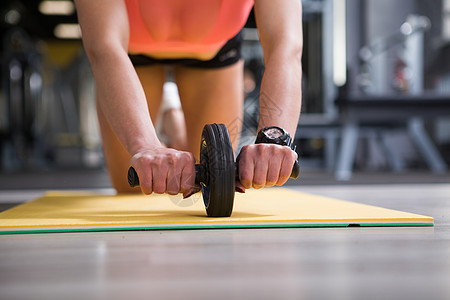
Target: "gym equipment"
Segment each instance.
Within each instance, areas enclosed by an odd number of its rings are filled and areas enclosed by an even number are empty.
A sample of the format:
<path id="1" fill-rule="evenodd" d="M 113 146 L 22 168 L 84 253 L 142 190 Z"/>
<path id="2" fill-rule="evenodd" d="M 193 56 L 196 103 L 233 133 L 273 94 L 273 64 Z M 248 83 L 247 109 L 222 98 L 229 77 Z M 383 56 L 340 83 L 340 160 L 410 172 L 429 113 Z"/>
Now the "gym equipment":
<path id="1" fill-rule="evenodd" d="M 233 209 L 235 190 L 235 181 L 239 179 L 237 163 L 235 163 L 232 145 L 228 130 L 224 124 L 218 124 L 214 123 L 205 125 L 202 133 L 200 151 L 200 163 L 195 165 L 195 173 L 196 171 L 195 183 L 201 186 L 203 199 L 208 217 L 229 217 Z M 128 171 L 128 182 L 131 187 L 139 186 L 139 178 L 134 168 L 130 167 Z M 294 165 L 290 178 L 296 179 L 299 175 L 299 165 L 297 160 Z"/>
<path id="2" fill-rule="evenodd" d="M 42 104 L 41 98 L 43 89 L 42 57 L 38 50 L 34 41 L 23 29 L 14 28 L 5 32 L 2 36 L 3 52 L 1 65 L 3 94 L 5 115 L 4 121 L 0 126 L 0 170 L 14 171 L 34 167 L 45 159 L 43 151 L 44 142 L 41 129 L 42 125 L 38 116 L 38 109 Z"/>

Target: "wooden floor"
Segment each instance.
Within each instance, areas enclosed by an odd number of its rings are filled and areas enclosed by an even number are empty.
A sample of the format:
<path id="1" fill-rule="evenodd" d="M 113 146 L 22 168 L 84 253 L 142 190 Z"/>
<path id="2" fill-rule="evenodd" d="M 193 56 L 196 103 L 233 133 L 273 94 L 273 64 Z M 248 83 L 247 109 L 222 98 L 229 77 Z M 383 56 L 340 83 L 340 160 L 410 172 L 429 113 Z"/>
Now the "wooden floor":
<path id="1" fill-rule="evenodd" d="M 435 227 L 421 228 L 331 228 L 155 231 L 126 232 L 11 235 L 0 236 L 0 299 L 235 299 L 450 299 L 450 183 L 433 183 L 425 182 L 387 184 L 321 185 L 289 185 L 292 189 L 431 216 L 435 217 Z M 0 189 L 0 202 L 8 206 L 34 198 L 42 193 L 44 189 Z"/>

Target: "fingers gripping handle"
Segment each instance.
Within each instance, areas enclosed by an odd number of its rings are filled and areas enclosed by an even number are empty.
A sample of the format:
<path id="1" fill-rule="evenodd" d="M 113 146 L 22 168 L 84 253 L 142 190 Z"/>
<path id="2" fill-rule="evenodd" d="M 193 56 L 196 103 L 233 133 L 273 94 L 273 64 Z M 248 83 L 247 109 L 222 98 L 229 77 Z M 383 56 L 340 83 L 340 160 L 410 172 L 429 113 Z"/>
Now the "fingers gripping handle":
<path id="1" fill-rule="evenodd" d="M 300 167 L 297 159 L 294 163 L 293 168 L 291 173 L 290 178 L 295 179 L 297 179 L 299 176 L 300 171 Z M 236 173 L 235 175 L 236 181 L 239 181 L 239 164 L 237 161 L 235 164 L 236 169 Z"/>
<path id="2" fill-rule="evenodd" d="M 131 188 L 132 187 L 136 187 L 140 184 L 138 175 L 134 168 L 130 167 L 128 171 L 128 182 Z M 202 182 L 207 184 L 207 180 L 204 168 L 203 169 L 201 165 L 195 165 L 196 175 L 196 179 L 195 181 L 198 185 L 201 181 Z M 299 175 L 300 171 L 300 167 L 298 161 L 299 160 L 296 160 L 293 166 L 292 172 L 291 173 L 290 178 L 297 179 Z M 238 163 L 236 163 L 236 180 L 239 181 L 239 178 Z"/>
<path id="3" fill-rule="evenodd" d="M 128 171 L 128 182 L 131 188 L 132 187 L 136 187 L 140 185 L 140 183 L 139 178 L 137 173 L 133 167 L 130 167 Z M 200 182 L 206 183 L 205 172 L 204 168 L 200 165 L 196 164 L 195 167 L 196 176 L 195 177 L 195 182 L 196 184 L 200 184 Z"/>

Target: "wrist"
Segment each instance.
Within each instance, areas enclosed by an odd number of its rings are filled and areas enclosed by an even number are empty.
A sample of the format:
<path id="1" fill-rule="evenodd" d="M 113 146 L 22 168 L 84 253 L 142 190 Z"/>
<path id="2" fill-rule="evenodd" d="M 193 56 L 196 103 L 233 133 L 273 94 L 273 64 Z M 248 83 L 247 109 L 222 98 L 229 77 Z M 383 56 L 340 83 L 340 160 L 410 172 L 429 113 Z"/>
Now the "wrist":
<path id="1" fill-rule="evenodd" d="M 131 156 L 133 156 L 139 153 L 141 153 L 147 151 L 152 151 L 163 147 L 163 146 L 159 140 L 158 140 L 147 143 L 137 143 L 135 144 L 131 147 L 129 152 Z"/>
<path id="2" fill-rule="evenodd" d="M 290 135 L 287 131 L 280 127 L 276 126 L 269 126 L 261 129 L 258 133 L 255 142 L 255 144 L 264 143 L 275 144 L 283 146 L 287 146 L 291 148 L 292 150 L 292 139 Z"/>

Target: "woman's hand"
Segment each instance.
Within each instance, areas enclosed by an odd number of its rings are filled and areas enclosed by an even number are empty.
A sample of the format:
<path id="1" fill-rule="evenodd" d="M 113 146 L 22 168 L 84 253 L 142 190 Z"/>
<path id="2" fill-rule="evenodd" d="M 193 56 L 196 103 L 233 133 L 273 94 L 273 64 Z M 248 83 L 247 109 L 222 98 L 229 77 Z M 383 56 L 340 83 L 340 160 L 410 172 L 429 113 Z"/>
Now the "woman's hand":
<path id="1" fill-rule="evenodd" d="M 267 144 L 262 143 L 258 144 L 247 145 L 243 147 L 237 159 L 239 166 L 239 174 L 240 184 L 243 188 L 248 189 L 252 187 L 256 189 L 259 189 L 263 187 L 270 187 L 275 185 L 280 186 L 284 184 L 289 179 L 294 163 L 297 158 L 297 155 L 290 147 L 273 144 Z"/>
<path id="2" fill-rule="evenodd" d="M 154 192 L 158 194 L 167 193 L 173 195 L 181 193 L 186 197 L 195 187 L 195 174 L 194 157 L 192 153 L 177 150 L 161 146 L 154 149 L 145 149 L 137 152 L 131 159 L 131 164 L 136 171 L 139 177 L 140 185 L 142 192 L 148 195 Z"/>

